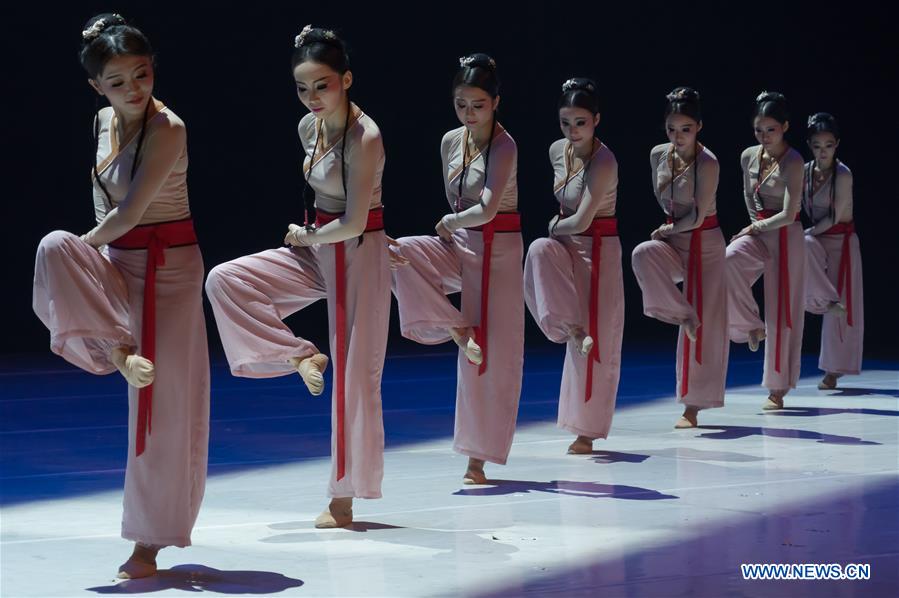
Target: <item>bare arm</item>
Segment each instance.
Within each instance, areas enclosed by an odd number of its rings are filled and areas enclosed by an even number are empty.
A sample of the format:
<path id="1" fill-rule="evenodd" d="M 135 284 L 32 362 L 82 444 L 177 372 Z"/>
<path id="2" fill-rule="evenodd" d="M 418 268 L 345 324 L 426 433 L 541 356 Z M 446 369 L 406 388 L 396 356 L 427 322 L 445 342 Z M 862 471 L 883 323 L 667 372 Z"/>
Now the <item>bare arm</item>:
<path id="1" fill-rule="evenodd" d="M 617 183 L 617 165 L 613 163 L 606 164 L 598 163 L 596 169 L 591 171 L 583 197 L 574 214 L 559 219 L 553 228 L 551 235 L 555 236 L 580 234 L 589 228 L 603 198 L 613 191 L 614 187 Z"/>
<path id="2" fill-rule="evenodd" d="M 365 232 L 372 195 L 376 183 L 375 176 L 382 149 L 382 142 L 379 133 L 367 131 L 363 133 L 359 147 L 352 152 L 352 167 L 348 169 L 346 206 L 344 214 L 340 217 L 311 232 L 305 232 L 306 239 L 298 245 L 323 244 L 331 244 L 357 237 Z M 295 236 L 303 236 L 302 232 Z"/>
<path id="3" fill-rule="evenodd" d="M 714 160 L 699 165 L 699 169 L 694 171 L 698 183 L 694 192 L 694 211 L 673 223 L 670 233 L 676 233 L 689 231 L 699 227 L 714 208 L 720 168 L 718 162 Z"/>
<path id="4" fill-rule="evenodd" d="M 89 244 L 97 248 L 122 236 L 136 226 L 172 171 L 186 144 L 186 131 L 182 124 L 164 120 L 147 134 L 141 153 L 141 161 L 125 197 L 116 208 L 112 209 L 98 225 L 82 237 Z"/>
<path id="5" fill-rule="evenodd" d="M 754 148 L 747 148 L 741 156 L 741 165 L 743 176 L 744 200 L 750 218 L 753 218 L 755 213 L 754 192 L 750 176 L 751 159 Z"/>
<path id="6" fill-rule="evenodd" d="M 776 214 L 768 218 L 755 221 L 752 226 L 757 232 L 764 232 L 784 227 L 794 222 L 800 208 L 804 169 L 802 161 L 797 159 L 783 166 L 786 180 L 786 188 L 784 196 L 782 210 Z"/>
<path id="7" fill-rule="evenodd" d="M 485 187 L 478 203 L 461 212 L 444 216 L 442 220 L 443 225 L 451 232 L 461 228 L 469 228 L 483 225 L 491 221 L 498 212 L 503 193 L 511 177 L 517 158 L 517 149 L 514 144 L 508 143 L 492 148 Z"/>
<path id="8" fill-rule="evenodd" d="M 807 231 L 814 236 L 823 233 L 837 223 L 850 220 L 852 213 L 852 176 L 851 172 L 842 172 L 837 175 L 836 182 L 834 209 L 833 217 L 829 214 L 823 218 Z"/>

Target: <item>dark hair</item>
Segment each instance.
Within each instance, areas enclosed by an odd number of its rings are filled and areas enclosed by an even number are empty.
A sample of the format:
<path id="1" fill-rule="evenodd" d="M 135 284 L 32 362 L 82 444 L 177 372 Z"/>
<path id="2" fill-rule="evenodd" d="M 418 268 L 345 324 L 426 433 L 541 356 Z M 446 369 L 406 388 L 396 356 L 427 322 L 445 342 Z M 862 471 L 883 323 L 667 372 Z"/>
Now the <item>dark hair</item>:
<path id="1" fill-rule="evenodd" d="M 499 94 L 500 83 L 496 71 L 496 63 L 489 55 L 482 53 L 474 53 L 458 59 L 460 67 L 453 79 L 452 89 L 454 90 L 461 86 L 467 86 L 479 88 L 489 94 L 495 100 Z M 492 116 L 491 131 L 484 157 L 485 165 L 485 186 L 489 165 L 489 157 L 497 122 L 495 109 Z M 462 165 L 462 171 L 459 177 L 459 201 L 461 202 L 465 177 L 467 173 L 466 159 L 469 146 L 466 142 L 463 146 Z"/>
<path id="2" fill-rule="evenodd" d="M 295 38 L 294 45 L 295 49 L 292 58 L 292 69 L 300 64 L 309 61 L 326 65 L 336 72 L 342 75 L 350 69 L 349 57 L 345 43 L 334 31 L 308 25 Z"/>
<path id="3" fill-rule="evenodd" d="M 307 61 L 324 64 L 342 76 L 350 70 L 350 62 L 346 46 L 343 40 L 332 30 L 307 25 L 295 39 L 292 60 L 292 69 Z M 314 203 L 315 199 L 314 193 L 309 193 L 309 179 L 311 175 L 312 166 L 319 143 L 321 130 L 319 125 L 315 138 L 309 169 L 305 174 L 302 195 L 305 208 L 305 223 L 310 224 L 315 222 L 316 214 Z M 341 173 L 345 199 L 347 195 L 346 172 L 346 138 L 351 112 L 349 96 L 347 93 L 346 117 L 341 142 Z"/>
<path id="4" fill-rule="evenodd" d="M 666 95 L 667 104 L 664 113 L 665 119 L 674 114 L 679 114 L 690 118 L 699 123 L 701 122 L 701 105 L 699 92 L 691 87 L 678 86 Z M 700 154 L 698 148 L 698 140 L 694 138 L 694 202 L 695 200 L 695 192 L 698 187 L 698 170 L 700 159 Z M 672 158 L 671 172 L 672 176 L 671 186 L 671 212 L 670 217 L 673 222 L 674 212 L 674 195 L 675 191 L 673 162 Z"/>
<path id="5" fill-rule="evenodd" d="M 701 109 L 700 96 L 699 92 L 692 88 L 680 86 L 676 88 L 666 95 L 667 104 L 664 113 L 665 118 L 671 115 L 676 114 L 683 115 L 692 119 L 698 123 L 701 122 Z"/>
<path id="6" fill-rule="evenodd" d="M 596 83 L 592 80 L 587 78 L 570 78 L 561 85 L 562 92 L 558 104 L 558 109 L 569 107 L 581 108 L 588 111 L 595 116 L 599 113 L 599 100 Z M 583 184 L 581 190 L 582 196 L 586 185 L 586 179 L 592 160 L 595 141 L 595 136 L 591 141 L 591 149 L 590 156 L 586 161 L 582 170 L 582 178 Z M 566 168 L 566 181 L 560 193 L 564 194 L 570 181 L 567 170 L 568 163 L 567 156 L 565 160 Z"/>
<path id="7" fill-rule="evenodd" d="M 770 117 L 782 124 L 786 123 L 789 119 L 789 115 L 786 98 L 782 93 L 764 91 L 756 97 L 756 106 L 753 117 Z"/>
<path id="8" fill-rule="evenodd" d="M 475 53 L 459 58 L 460 67 L 453 80 L 452 88 L 454 90 L 460 86 L 469 86 L 481 89 L 490 95 L 494 99 L 499 95 L 500 83 L 496 73 L 496 63 L 489 55 L 482 53 Z"/>
<path id="9" fill-rule="evenodd" d="M 148 38 L 138 29 L 128 24 L 121 15 L 113 13 L 103 13 L 93 17 L 87 21 L 82 32 L 82 45 L 79 55 L 81 64 L 91 79 L 97 79 L 102 73 L 106 65 L 112 58 L 125 55 L 146 56 L 153 60 L 154 54 Z M 97 167 L 96 156 L 99 144 L 99 95 L 93 130 L 94 147 L 93 168 L 94 177 L 107 199 L 111 203 L 110 194 L 100 179 Z M 147 117 L 153 96 L 147 99 L 131 172 L 132 181 L 136 171 L 145 134 Z"/>
<path id="10" fill-rule="evenodd" d="M 840 140 L 840 134 L 838 122 L 833 115 L 825 112 L 818 112 L 808 118 L 807 125 L 807 139 L 810 140 L 814 134 L 826 132 L 833 134 L 836 140 Z"/>
<path id="11" fill-rule="evenodd" d="M 570 78 L 562 84 L 562 92 L 558 104 L 558 108 L 573 107 L 581 108 L 591 112 L 594 116 L 599 113 L 599 100 L 596 83 L 592 80 L 587 78 Z"/>
<path id="12" fill-rule="evenodd" d="M 830 132 L 838 142 L 840 138 L 840 134 L 838 122 L 834 116 L 825 112 L 818 112 L 809 117 L 807 123 L 807 140 L 810 141 L 814 134 Z M 814 171 L 815 162 L 813 159 L 806 167 L 805 185 L 803 201 L 809 218 L 812 219 L 812 206 Z M 835 197 L 839 160 L 834 156 L 831 184 L 831 194 L 830 215 L 832 219 L 835 214 Z"/>

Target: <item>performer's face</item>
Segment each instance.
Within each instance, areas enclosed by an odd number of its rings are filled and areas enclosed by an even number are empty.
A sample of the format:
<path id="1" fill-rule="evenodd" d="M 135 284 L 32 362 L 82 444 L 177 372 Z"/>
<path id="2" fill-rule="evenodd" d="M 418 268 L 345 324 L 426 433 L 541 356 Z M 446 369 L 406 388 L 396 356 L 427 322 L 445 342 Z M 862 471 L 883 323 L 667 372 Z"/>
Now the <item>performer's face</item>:
<path id="1" fill-rule="evenodd" d="M 348 71 L 342 75 L 332 69 L 327 65 L 310 61 L 298 64 L 294 69 L 297 93 L 300 100 L 317 118 L 326 119 L 337 110 L 344 106 L 346 102 L 345 94 L 352 84 L 352 73 Z"/>
<path id="2" fill-rule="evenodd" d="M 696 142 L 696 136 L 702 127 L 701 123 L 697 123 L 693 118 L 682 114 L 671 114 L 666 119 L 666 133 L 669 141 L 674 145 L 677 150 L 693 147 Z"/>
<path id="3" fill-rule="evenodd" d="M 559 110 L 559 121 L 562 134 L 567 139 L 576 147 L 586 144 L 591 144 L 594 136 L 595 129 L 599 122 L 600 118 L 599 114 L 594 115 L 589 110 L 579 107 L 564 107 Z"/>
<path id="4" fill-rule="evenodd" d="M 820 164 L 828 165 L 833 160 L 835 152 L 839 144 L 839 142 L 831 132 L 820 132 L 812 135 L 808 142 L 808 144 L 816 160 Z"/>
<path id="5" fill-rule="evenodd" d="M 493 114 L 499 104 L 499 97 L 493 98 L 484 90 L 474 86 L 461 85 L 454 90 L 453 104 L 458 120 L 471 131 L 478 131 L 492 124 Z"/>
<path id="6" fill-rule="evenodd" d="M 778 147 L 783 141 L 784 134 L 788 128 L 788 123 L 780 123 L 774 118 L 763 116 L 759 116 L 754 119 L 754 130 L 757 141 L 766 149 Z"/>
<path id="7" fill-rule="evenodd" d="M 131 55 L 125 54 L 116 56 L 108 60 L 96 79 L 89 79 L 90 85 L 101 95 L 106 97 L 116 112 L 125 116 L 139 117 L 143 114 L 146 106 L 152 96 L 154 81 L 154 74 L 152 60 L 150 56 Z"/>

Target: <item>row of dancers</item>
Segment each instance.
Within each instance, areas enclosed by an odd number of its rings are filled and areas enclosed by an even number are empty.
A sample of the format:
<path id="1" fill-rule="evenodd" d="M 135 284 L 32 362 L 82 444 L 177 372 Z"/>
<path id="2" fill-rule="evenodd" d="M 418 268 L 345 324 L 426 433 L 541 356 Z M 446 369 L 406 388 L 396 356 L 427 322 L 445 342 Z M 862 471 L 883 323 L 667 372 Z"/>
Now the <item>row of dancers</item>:
<path id="1" fill-rule="evenodd" d="M 353 79 L 344 42 L 331 30 L 308 26 L 296 37 L 292 63 L 298 97 L 309 111 L 297 127 L 303 150 L 305 223 L 289 225 L 283 245 L 214 267 L 204 282 L 232 374 L 260 378 L 299 373 L 312 395 L 323 393 L 328 357 L 312 341 L 296 336 L 282 320 L 320 299 L 328 301 L 330 364 L 333 368 L 330 503 L 314 524 L 323 529 L 351 524 L 353 498 L 381 498 L 384 438 L 380 389 L 388 335 L 391 289 L 398 302 L 402 335 L 423 344 L 458 343 L 454 450 L 469 457 L 464 483 L 486 483 L 485 462 L 505 464 L 514 435 L 522 377 L 525 304 L 549 340 L 566 345 L 557 424 L 576 436 L 569 453 L 590 453 L 593 441 L 609 434 L 619 379 L 624 317 L 623 276 L 616 218 L 617 161 L 611 150 L 594 135 L 599 119 L 597 86 L 587 78 L 566 80 L 558 106 L 562 137 L 549 148 L 560 212 L 524 255 L 519 218 L 516 143 L 495 116 L 500 97 L 496 63 L 484 53 L 463 57 L 452 85 L 454 109 L 461 124 L 441 140 L 442 173 L 450 210 L 435 226 L 436 234 L 390 239 L 384 232 L 381 184 L 385 155 L 378 126 L 348 95 Z M 55 230 L 40 241 L 35 266 L 33 309 L 51 332 L 51 350 L 86 371 L 102 375 L 118 370 L 129 383 L 129 436 L 122 536 L 135 542 L 134 552 L 118 573 L 126 579 L 154 574 L 159 548 L 188 545 L 205 487 L 209 421 L 209 362 L 202 304 L 204 269 L 188 205 L 186 135 L 184 121 L 154 96 L 153 51 L 145 35 L 115 13 L 93 17 L 84 27 L 81 60 L 93 88 L 111 104 L 96 113 L 93 191 L 97 225 L 83 236 Z M 717 158 L 696 139 L 702 125 L 699 93 L 681 86 L 668 95 L 664 117 L 669 141 L 651 150 L 652 185 L 666 221 L 633 251 L 633 265 L 648 316 L 680 327 L 677 354 L 677 397 L 685 408 L 676 428 L 695 427 L 699 410 L 723 406 L 729 342 L 748 342 L 753 351 L 766 339 L 763 384 L 770 392 L 765 408 L 782 408 L 784 395 L 798 383 L 804 310 L 825 314 L 820 366 L 826 373 L 822 388 L 834 388 L 839 375 L 860 373 L 863 320 L 860 253 L 852 223 L 851 172 L 834 157 L 840 136 L 835 118 L 819 113 L 808 121 L 809 144 L 816 159 L 808 163 L 783 140 L 789 124 L 783 95 L 765 92 L 758 97 L 754 126 L 759 144 L 742 152 L 746 208 L 752 221 L 727 244 L 716 220 Z M 752 296 L 752 285 L 764 276 L 765 318 Z M 798 219 L 801 203 L 813 224 L 804 232 Z M 460 309 L 447 297 L 460 291 Z"/>

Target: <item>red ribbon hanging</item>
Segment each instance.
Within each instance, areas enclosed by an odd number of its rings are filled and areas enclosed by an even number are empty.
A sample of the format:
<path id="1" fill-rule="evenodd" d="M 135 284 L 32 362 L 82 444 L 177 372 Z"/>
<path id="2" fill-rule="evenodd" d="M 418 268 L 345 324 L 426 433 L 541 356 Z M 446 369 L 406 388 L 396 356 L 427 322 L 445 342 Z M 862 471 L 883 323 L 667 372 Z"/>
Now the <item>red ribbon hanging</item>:
<path id="1" fill-rule="evenodd" d="M 337 467 L 336 480 L 340 481 L 345 475 L 346 463 L 345 419 L 346 397 L 347 323 L 346 268 L 346 242 L 337 242 L 335 246 L 335 293 L 336 297 L 335 320 L 336 347 L 332 354 L 335 371 L 336 407 L 337 422 L 336 429 Z M 383 207 L 369 210 L 365 232 L 383 230 Z M 341 217 L 343 213 L 329 213 L 318 210 L 316 216 L 316 226 L 322 226 Z"/>
<path id="2" fill-rule="evenodd" d="M 126 250 L 147 249 L 142 312 L 140 354 L 156 365 L 156 277 L 157 269 L 165 265 L 165 248 L 196 244 L 197 240 L 191 219 L 137 226 L 108 245 L 113 248 Z M 139 388 L 136 439 L 136 457 L 145 452 L 147 437 L 152 433 L 152 410 L 153 384 Z"/>

